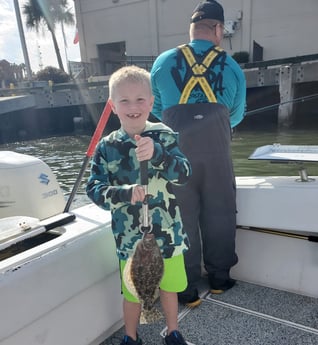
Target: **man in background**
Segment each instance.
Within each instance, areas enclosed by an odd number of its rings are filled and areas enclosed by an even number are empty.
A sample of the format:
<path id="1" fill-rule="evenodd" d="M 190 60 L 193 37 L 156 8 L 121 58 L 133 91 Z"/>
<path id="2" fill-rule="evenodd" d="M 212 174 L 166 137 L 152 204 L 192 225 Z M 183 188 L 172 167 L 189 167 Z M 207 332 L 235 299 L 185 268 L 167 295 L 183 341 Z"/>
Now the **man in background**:
<path id="1" fill-rule="evenodd" d="M 238 261 L 235 249 L 236 219 L 236 188 L 231 153 L 231 140 L 232 128 L 239 124 L 244 116 L 246 97 L 246 83 L 244 74 L 240 67 L 220 46 L 224 33 L 224 9 L 217 1 L 206 1 L 198 4 L 192 14 L 189 33 L 190 37 L 189 43 L 164 52 L 155 60 L 151 73 L 153 92 L 155 99 L 152 113 L 158 118 L 180 134 L 180 148 L 191 162 L 193 174 L 189 182 L 184 186 L 173 186 L 180 207 L 185 230 L 188 234 L 190 242 L 190 249 L 185 256 L 188 287 L 184 292 L 178 294 L 179 302 L 193 308 L 201 303 L 198 293 L 197 284 L 201 277 L 201 258 L 207 272 L 211 293 L 221 293 L 233 287 L 236 282 L 230 276 L 230 270 Z"/>

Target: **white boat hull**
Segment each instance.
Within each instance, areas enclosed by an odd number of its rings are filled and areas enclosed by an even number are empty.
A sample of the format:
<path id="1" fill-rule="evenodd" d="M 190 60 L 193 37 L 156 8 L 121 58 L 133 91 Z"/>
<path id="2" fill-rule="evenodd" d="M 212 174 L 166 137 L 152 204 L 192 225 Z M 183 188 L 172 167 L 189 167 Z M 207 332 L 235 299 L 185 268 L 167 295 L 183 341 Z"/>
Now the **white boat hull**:
<path id="1" fill-rule="evenodd" d="M 299 182 L 299 178 L 295 176 L 287 177 L 275 176 L 263 177 L 237 177 L 237 207 L 238 211 L 237 218 L 237 224 L 241 226 L 245 226 L 286 231 L 304 234 L 309 234 L 318 235 L 318 223 L 317 219 L 318 201 L 318 177 L 314 177 L 312 181 L 308 182 Z"/>
<path id="2" fill-rule="evenodd" d="M 236 279 L 313 297 L 318 297 L 318 243 L 310 241 L 310 237 L 317 240 L 318 234 L 318 222 L 317 218 L 318 202 L 318 176 L 311 182 L 297 182 L 297 177 L 238 177 L 237 182 L 237 200 L 238 212 L 237 219 L 238 225 L 236 244 L 239 261 L 231 272 Z"/>
<path id="3" fill-rule="evenodd" d="M 238 228 L 237 235 L 236 245 L 239 261 L 237 265 L 232 268 L 231 273 L 235 279 L 299 294 L 318 298 L 318 243 L 311 242 L 300 239 L 272 234 L 265 233 Z"/>
<path id="4" fill-rule="evenodd" d="M 63 227 L 61 236 L 27 251 L 0 262 L 0 302 L 1 310 L 6 311 L 0 322 L 0 344 L 5 345 L 30 344 L 34 345 L 38 344 L 53 345 L 59 344 L 78 345 L 97 344 L 109 334 L 122 325 L 122 300 L 118 270 L 118 261 L 115 251 L 114 239 L 110 227 L 110 214 L 93 205 L 89 205 L 76 210 L 76 221 Z"/>

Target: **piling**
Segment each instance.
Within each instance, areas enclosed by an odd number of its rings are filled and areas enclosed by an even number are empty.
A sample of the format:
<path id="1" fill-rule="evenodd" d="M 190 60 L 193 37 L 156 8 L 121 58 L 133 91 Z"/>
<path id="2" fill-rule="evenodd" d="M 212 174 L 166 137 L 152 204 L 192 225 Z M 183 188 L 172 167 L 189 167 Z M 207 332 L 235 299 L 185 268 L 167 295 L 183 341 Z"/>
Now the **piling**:
<path id="1" fill-rule="evenodd" d="M 279 73 L 279 85 L 280 101 L 280 105 L 278 111 L 278 123 L 279 127 L 289 127 L 293 122 L 294 113 L 293 108 L 294 89 L 293 78 L 293 69 L 291 65 L 281 65 Z"/>

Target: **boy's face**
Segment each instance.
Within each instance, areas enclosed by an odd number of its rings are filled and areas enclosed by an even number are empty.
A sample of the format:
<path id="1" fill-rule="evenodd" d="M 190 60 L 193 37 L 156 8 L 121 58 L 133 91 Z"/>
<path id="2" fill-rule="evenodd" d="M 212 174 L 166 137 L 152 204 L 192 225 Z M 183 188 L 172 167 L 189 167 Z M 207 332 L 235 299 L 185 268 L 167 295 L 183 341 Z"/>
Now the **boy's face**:
<path id="1" fill-rule="evenodd" d="M 113 111 L 119 118 L 122 126 L 127 133 L 131 136 L 135 134 L 140 134 L 144 129 L 146 120 L 147 120 L 152 109 L 154 98 L 147 86 L 142 83 L 136 82 L 127 82 L 117 85 L 115 95 L 110 101 Z"/>

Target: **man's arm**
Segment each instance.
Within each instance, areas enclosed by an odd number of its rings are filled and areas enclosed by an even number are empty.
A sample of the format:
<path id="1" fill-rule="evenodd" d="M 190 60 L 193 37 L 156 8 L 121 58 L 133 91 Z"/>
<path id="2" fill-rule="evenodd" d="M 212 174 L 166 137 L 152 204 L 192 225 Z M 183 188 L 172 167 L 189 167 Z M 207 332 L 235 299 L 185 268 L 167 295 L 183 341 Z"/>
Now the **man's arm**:
<path id="1" fill-rule="evenodd" d="M 152 88 L 152 92 L 154 96 L 154 102 L 153 107 L 151 113 L 157 118 L 161 121 L 162 119 L 162 106 L 161 97 L 159 89 L 156 84 L 156 68 L 154 63 L 153 69 L 151 71 L 151 78 Z"/>
<path id="2" fill-rule="evenodd" d="M 246 81 L 244 73 L 241 69 L 239 69 L 237 75 L 236 73 L 237 81 L 237 86 L 238 84 L 237 90 L 233 104 L 233 106 L 230 113 L 230 118 L 231 128 L 233 128 L 239 124 L 243 119 L 245 115 L 246 107 Z"/>

